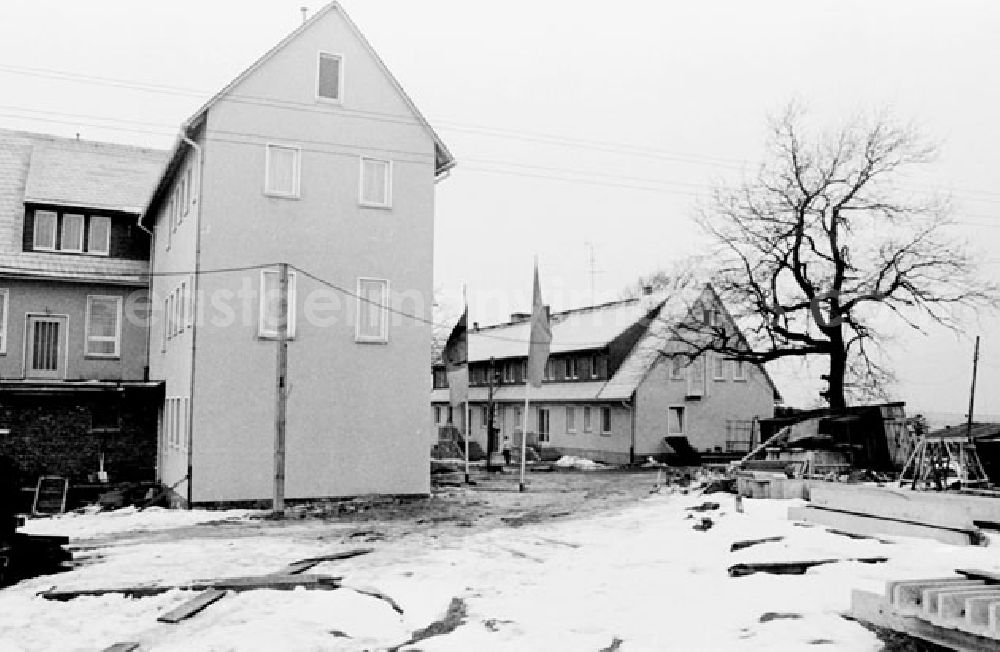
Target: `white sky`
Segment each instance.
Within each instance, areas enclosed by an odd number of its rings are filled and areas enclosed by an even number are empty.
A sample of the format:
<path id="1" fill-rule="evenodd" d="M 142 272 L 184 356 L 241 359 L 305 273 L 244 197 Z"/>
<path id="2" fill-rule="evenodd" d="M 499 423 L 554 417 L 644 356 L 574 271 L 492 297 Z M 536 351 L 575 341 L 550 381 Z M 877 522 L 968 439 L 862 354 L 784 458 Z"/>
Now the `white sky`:
<path id="1" fill-rule="evenodd" d="M 344 0 L 343 4 L 459 159 L 459 167 L 437 190 L 436 282 L 452 298 L 468 283 L 473 319 L 487 324 L 528 306 L 532 255 L 539 255 L 544 295 L 556 310 L 591 301 L 587 242 L 593 243 L 597 264 L 595 299 L 611 299 L 633 279 L 704 247 L 691 218 L 695 204 L 713 181 L 734 181 L 760 158 L 766 116 L 795 98 L 829 121 L 886 106 L 902 120 L 913 120 L 944 146 L 939 162 L 926 172 L 929 182 L 953 193 L 963 233 L 984 251 L 984 273 L 1000 282 L 1000 190 L 995 153 L 1000 150 L 1000 85 L 996 82 L 1000 51 L 1000 4 L 993 2 L 745 2 L 588 2 Z M 0 6 L 0 126 L 167 148 L 179 124 L 215 91 L 301 22 L 299 5 L 322 6 L 317 0 L 175 0 L 169 3 L 139 3 L 122 0 L 5 0 Z M 963 413 L 967 404 L 972 341 L 936 331 L 927 337 L 903 332 L 892 342 L 890 352 L 901 382 L 897 393 L 915 409 Z M 977 413 L 1000 413 L 1000 322 L 990 315 L 968 329 L 984 337 Z M 169 87 L 171 92 L 151 93 L 126 85 L 95 84 L 94 77 Z"/>

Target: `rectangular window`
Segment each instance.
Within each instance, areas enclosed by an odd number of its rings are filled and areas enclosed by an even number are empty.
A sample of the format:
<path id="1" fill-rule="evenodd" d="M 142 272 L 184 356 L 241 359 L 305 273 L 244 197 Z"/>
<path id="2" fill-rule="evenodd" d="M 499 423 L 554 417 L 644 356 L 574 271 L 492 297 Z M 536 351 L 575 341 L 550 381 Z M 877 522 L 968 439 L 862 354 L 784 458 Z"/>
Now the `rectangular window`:
<path id="1" fill-rule="evenodd" d="M 576 433 L 575 407 L 570 406 L 566 408 L 566 429 L 567 433 Z"/>
<path id="2" fill-rule="evenodd" d="M 713 368 L 713 379 L 717 381 L 721 381 L 725 380 L 725 372 L 726 360 L 724 356 L 720 354 L 716 354 L 712 356 Z"/>
<path id="3" fill-rule="evenodd" d="M 668 414 L 667 435 L 685 435 L 685 408 L 682 406 L 672 406 L 668 408 Z"/>
<path id="4" fill-rule="evenodd" d="M 300 188 L 300 149 L 295 147 L 267 144 L 266 149 L 266 167 L 265 194 L 283 197 L 298 198 Z"/>
<path id="5" fill-rule="evenodd" d="M 194 199 L 194 181 L 193 166 L 189 166 L 186 171 L 186 182 L 187 194 L 184 212 L 187 214 Z"/>
<path id="6" fill-rule="evenodd" d="M 87 300 L 86 329 L 86 355 L 98 357 L 120 357 L 122 309 L 122 297 L 88 295 Z"/>
<path id="7" fill-rule="evenodd" d="M 577 359 L 572 357 L 566 359 L 566 379 L 578 379 L 578 372 L 577 363 L 578 363 Z"/>
<path id="8" fill-rule="evenodd" d="M 590 376 L 593 380 L 599 377 L 598 369 L 598 356 L 593 354 L 590 358 Z"/>
<path id="9" fill-rule="evenodd" d="M 687 368 L 687 395 L 693 397 L 700 397 L 704 395 L 705 391 L 706 374 L 705 363 L 705 356 L 701 355 L 689 364 Z"/>
<path id="10" fill-rule="evenodd" d="M 441 406 L 434 406 L 433 410 L 434 416 L 434 423 L 441 426 L 442 422 L 443 411 Z"/>
<path id="11" fill-rule="evenodd" d="M 342 66 L 343 58 L 339 55 L 323 52 L 319 54 L 317 77 L 317 99 L 335 102 L 340 102 L 342 98 L 343 83 Z"/>
<path id="12" fill-rule="evenodd" d="M 109 255 L 110 244 L 111 219 L 105 216 L 90 216 L 87 243 L 87 249 L 89 253 L 105 255 Z"/>
<path id="13" fill-rule="evenodd" d="M 7 350 L 8 315 L 9 309 L 9 289 L 0 289 L 0 354 L 6 354 Z"/>
<path id="14" fill-rule="evenodd" d="M 550 411 L 546 408 L 538 408 L 537 413 L 537 433 L 539 442 L 546 442 L 550 441 Z"/>
<path id="15" fill-rule="evenodd" d="M 371 158 L 361 157 L 361 166 L 360 203 L 365 206 L 380 207 L 387 208 L 391 206 L 391 178 L 392 166 L 390 161 Z"/>
<path id="16" fill-rule="evenodd" d="M 680 354 L 674 354 L 670 360 L 670 378 L 673 380 L 683 380 L 684 376 L 685 358 Z"/>
<path id="17" fill-rule="evenodd" d="M 552 380 L 554 377 L 554 362 L 552 359 L 548 359 L 545 364 L 543 376 L 543 380 Z"/>
<path id="18" fill-rule="evenodd" d="M 481 428 L 486 429 L 489 419 L 489 415 L 488 406 L 482 406 L 480 411 L 481 415 Z"/>
<path id="19" fill-rule="evenodd" d="M 276 270 L 261 270 L 258 335 L 262 338 L 274 338 L 278 337 L 280 294 L 280 272 Z M 287 324 L 287 336 L 292 339 L 295 335 L 296 319 L 296 272 L 289 271 L 288 276 L 286 324 Z"/>
<path id="20" fill-rule="evenodd" d="M 187 289 L 186 282 L 182 282 L 178 291 L 178 313 L 177 330 L 178 334 L 184 331 L 187 321 Z"/>
<path id="21" fill-rule="evenodd" d="M 62 217 L 62 222 L 60 250 L 75 253 L 83 253 L 84 224 L 84 215 L 80 214 L 64 214 Z"/>
<path id="22" fill-rule="evenodd" d="M 611 419 L 611 407 L 601 407 L 601 433 L 605 435 L 610 435 L 612 430 Z"/>
<path id="23" fill-rule="evenodd" d="M 746 368 L 746 364 L 743 360 L 738 360 L 733 363 L 734 367 L 733 376 L 734 381 L 747 381 Z"/>
<path id="24" fill-rule="evenodd" d="M 583 430 L 586 434 L 592 432 L 592 410 L 590 406 L 585 406 L 583 409 Z"/>
<path id="25" fill-rule="evenodd" d="M 358 300 L 357 308 L 356 339 L 360 342 L 388 342 L 388 322 L 389 282 L 385 280 L 368 278 L 359 278 L 357 290 Z"/>
<path id="26" fill-rule="evenodd" d="M 38 250 L 54 251 L 56 247 L 57 221 L 57 213 L 50 211 L 36 211 L 34 217 L 33 249 Z"/>

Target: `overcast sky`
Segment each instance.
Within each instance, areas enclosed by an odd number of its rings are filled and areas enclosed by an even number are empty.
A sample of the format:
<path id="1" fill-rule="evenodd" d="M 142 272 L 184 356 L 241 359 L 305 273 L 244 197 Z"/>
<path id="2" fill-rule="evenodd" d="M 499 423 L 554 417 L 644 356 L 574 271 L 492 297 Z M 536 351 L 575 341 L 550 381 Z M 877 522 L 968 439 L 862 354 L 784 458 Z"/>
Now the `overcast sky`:
<path id="1" fill-rule="evenodd" d="M 806 104 L 820 120 L 833 123 L 858 113 L 887 108 L 902 121 L 912 121 L 943 145 L 941 157 L 918 182 L 952 193 L 962 233 L 983 250 L 983 273 L 1000 281 L 1000 164 L 1000 83 L 1000 2 L 949 2 L 593 2 L 344 0 L 343 5 L 456 155 L 460 166 L 437 189 L 435 283 L 454 299 L 468 283 L 473 320 L 489 324 L 528 306 L 532 256 L 539 255 L 544 295 L 556 310 L 613 298 L 633 279 L 706 247 L 691 217 L 712 183 L 734 182 L 761 159 L 766 117 L 793 99 Z M 123 0 L 3 0 L 0 13 L 0 126 L 161 147 L 169 147 L 178 125 L 208 97 L 301 22 L 300 5 L 323 6 L 315 0 L 175 0 L 167 4 Z M 965 412 L 971 371 L 972 340 L 934 330 L 927 336 L 899 331 L 888 349 L 901 381 L 895 393 L 914 410 Z M 1000 320 L 985 315 L 979 324 L 970 320 L 969 333 L 983 335 L 978 411 L 1000 414 Z M 797 402 L 814 400 L 814 388 L 782 387 Z"/>

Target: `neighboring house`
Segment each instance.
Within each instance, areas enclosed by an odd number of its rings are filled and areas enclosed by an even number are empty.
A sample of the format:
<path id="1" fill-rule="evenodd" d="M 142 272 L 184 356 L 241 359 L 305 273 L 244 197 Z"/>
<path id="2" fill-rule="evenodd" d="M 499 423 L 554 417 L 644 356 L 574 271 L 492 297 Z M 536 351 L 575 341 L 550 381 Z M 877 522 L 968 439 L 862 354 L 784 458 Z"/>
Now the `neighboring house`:
<path id="1" fill-rule="evenodd" d="M 80 483 L 103 467 L 112 481 L 155 479 L 157 413 L 162 387 L 146 377 L 149 236 L 138 227 L 137 218 L 165 161 L 166 152 L 20 132 L 0 131 L 0 454 L 13 458 L 22 477 L 33 479 L 42 474 L 60 474 Z"/>
<path id="2" fill-rule="evenodd" d="M 698 452 L 748 452 L 757 419 L 772 417 L 779 394 L 767 374 L 760 366 L 731 361 L 709 352 L 691 361 L 669 331 L 681 319 L 697 318 L 732 324 L 732 320 L 709 285 L 690 301 L 680 294 L 663 300 L 648 296 L 552 314 L 551 353 L 542 387 L 529 390 L 528 441 L 561 453 L 620 464 L 670 452 L 664 437 L 683 435 Z M 489 370 L 494 369 L 495 426 L 516 447 L 522 429 L 525 394 L 525 371 L 530 315 L 515 312 L 509 323 L 472 329 L 469 334 L 471 437 L 485 447 Z M 437 426 L 455 424 L 464 432 L 462 409 L 450 409 L 446 375 L 441 365 L 433 369 L 432 413 Z"/>
<path id="3" fill-rule="evenodd" d="M 289 277 L 286 496 L 291 499 L 366 494 L 426 494 L 432 426 L 426 409 L 431 333 L 434 185 L 455 164 L 451 155 L 338 3 L 326 6 L 231 82 L 187 121 L 140 222 L 153 231 L 152 294 L 157 318 L 151 327 L 150 376 L 166 383 L 159 455 L 161 481 L 190 503 L 262 500 L 272 497 L 274 477 L 278 262 L 295 266 Z"/>

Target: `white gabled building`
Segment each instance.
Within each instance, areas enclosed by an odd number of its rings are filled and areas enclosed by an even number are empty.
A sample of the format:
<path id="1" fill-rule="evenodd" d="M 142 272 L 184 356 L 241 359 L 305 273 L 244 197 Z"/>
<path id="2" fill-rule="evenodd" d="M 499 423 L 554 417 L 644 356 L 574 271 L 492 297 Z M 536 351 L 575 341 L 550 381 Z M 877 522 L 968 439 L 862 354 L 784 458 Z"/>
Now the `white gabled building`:
<path id="1" fill-rule="evenodd" d="M 685 437 L 698 452 L 735 453 L 749 451 L 756 419 L 772 417 L 779 394 L 765 370 L 760 366 L 735 362 L 708 352 L 691 362 L 688 357 L 663 352 L 681 352 L 684 348 L 670 337 L 671 325 L 691 317 L 732 322 L 711 286 L 705 286 L 692 298 L 681 294 L 665 297 L 647 296 L 552 314 L 551 353 L 543 387 L 531 389 L 527 440 L 561 454 L 582 456 L 601 461 L 623 463 L 669 453 L 666 437 Z M 495 427 L 512 442 L 518 442 L 523 420 L 527 342 L 530 326 L 527 315 L 515 313 L 510 322 L 469 331 L 471 435 L 485 450 L 488 413 L 487 375 L 492 367 L 494 376 Z M 451 410 L 444 367 L 435 366 L 431 405 L 437 426 L 456 425 L 464 432 L 462 409 Z"/>

